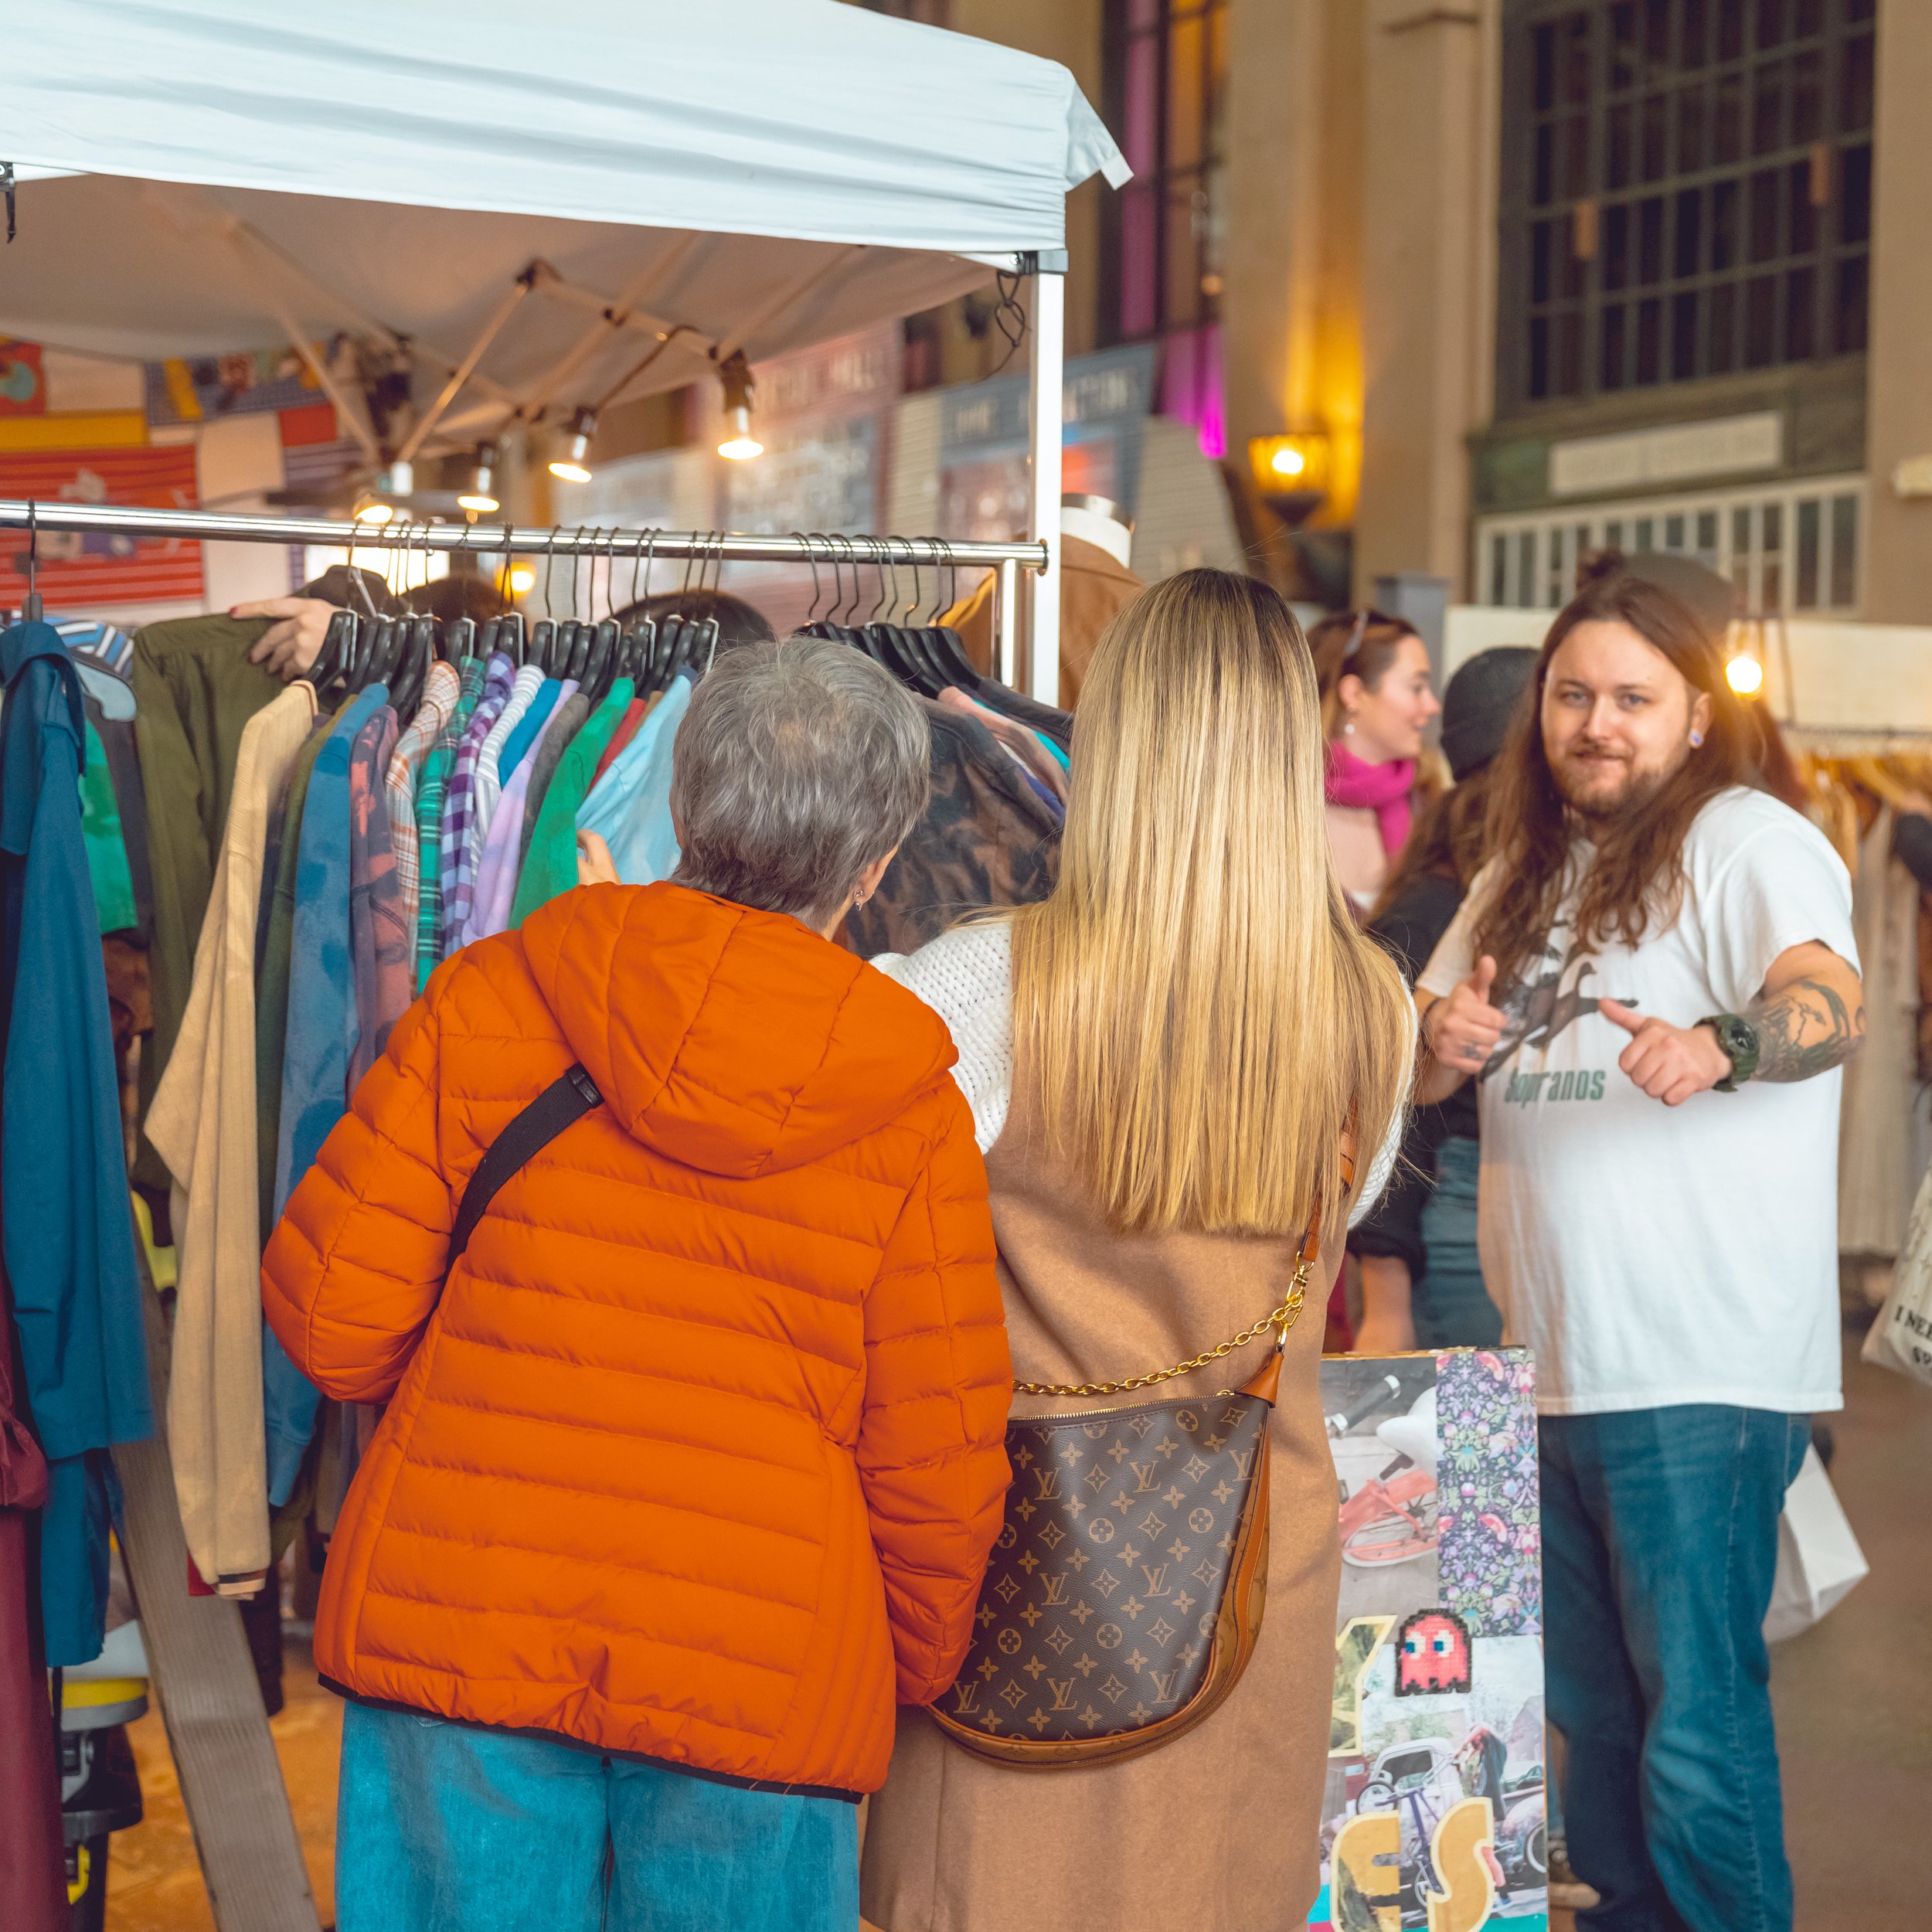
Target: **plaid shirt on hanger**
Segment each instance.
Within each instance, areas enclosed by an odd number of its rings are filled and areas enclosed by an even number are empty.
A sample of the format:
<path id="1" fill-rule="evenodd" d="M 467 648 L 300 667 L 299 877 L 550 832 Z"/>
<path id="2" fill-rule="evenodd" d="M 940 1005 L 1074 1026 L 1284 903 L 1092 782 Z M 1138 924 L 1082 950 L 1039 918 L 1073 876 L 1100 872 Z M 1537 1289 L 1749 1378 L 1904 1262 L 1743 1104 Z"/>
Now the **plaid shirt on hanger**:
<path id="1" fill-rule="evenodd" d="M 415 815 L 419 851 L 419 879 L 416 927 L 417 991 L 420 995 L 441 957 L 441 824 L 448 781 L 458 744 L 481 695 L 487 670 L 482 660 L 471 660 L 463 670 L 459 696 L 446 726 L 424 760 L 415 792 Z"/>
<path id="2" fill-rule="evenodd" d="M 470 834 L 476 810 L 476 779 L 482 746 L 508 703 L 518 670 L 507 655 L 498 652 L 490 659 L 483 694 L 462 734 L 451 772 L 439 828 L 442 861 L 440 957 L 447 957 L 459 948 L 474 893 L 475 861 Z"/>
<path id="3" fill-rule="evenodd" d="M 415 947 L 420 878 L 417 798 L 418 772 L 450 721 L 461 692 L 463 681 L 454 666 L 438 658 L 430 665 L 417 711 L 398 740 L 384 777 L 390 828 L 406 931 Z"/>

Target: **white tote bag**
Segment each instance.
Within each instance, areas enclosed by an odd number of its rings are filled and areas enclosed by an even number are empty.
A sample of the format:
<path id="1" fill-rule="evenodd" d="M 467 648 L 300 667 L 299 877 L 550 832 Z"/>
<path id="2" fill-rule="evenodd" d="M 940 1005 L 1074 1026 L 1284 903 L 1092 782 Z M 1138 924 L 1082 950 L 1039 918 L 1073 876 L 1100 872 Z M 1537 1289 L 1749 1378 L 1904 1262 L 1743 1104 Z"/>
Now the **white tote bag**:
<path id="1" fill-rule="evenodd" d="M 1780 1526 L 1778 1557 L 1773 1597 L 1763 1626 L 1765 1640 L 1774 1643 L 1795 1635 L 1820 1620 L 1869 1572 L 1869 1567 L 1815 1447 L 1808 1447 L 1799 1474 L 1787 1491 Z"/>
<path id="2" fill-rule="evenodd" d="M 1920 1189 L 1895 1266 L 1892 1287 L 1866 1335 L 1861 1352 L 1865 1362 L 1889 1368 L 1932 1385 L 1932 1172 L 1929 1172 Z"/>

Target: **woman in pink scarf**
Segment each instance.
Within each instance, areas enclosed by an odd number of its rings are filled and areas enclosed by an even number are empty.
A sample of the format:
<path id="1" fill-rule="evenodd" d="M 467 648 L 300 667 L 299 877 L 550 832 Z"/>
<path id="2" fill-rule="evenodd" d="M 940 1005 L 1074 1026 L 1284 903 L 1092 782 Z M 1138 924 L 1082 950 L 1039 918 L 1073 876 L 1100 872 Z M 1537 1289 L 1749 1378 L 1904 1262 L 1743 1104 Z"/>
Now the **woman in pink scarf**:
<path id="1" fill-rule="evenodd" d="M 1366 915 L 1409 835 L 1424 730 L 1442 709 L 1433 689 L 1427 649 L 1420 637 L 1402 621 L 1371 610 L 1339 614 L 1318 622 L 1308 634 L 1320 680 L 1328 743 L 1327 813 L 1331 843 L 1342 883 L 1359 913 Z"/>

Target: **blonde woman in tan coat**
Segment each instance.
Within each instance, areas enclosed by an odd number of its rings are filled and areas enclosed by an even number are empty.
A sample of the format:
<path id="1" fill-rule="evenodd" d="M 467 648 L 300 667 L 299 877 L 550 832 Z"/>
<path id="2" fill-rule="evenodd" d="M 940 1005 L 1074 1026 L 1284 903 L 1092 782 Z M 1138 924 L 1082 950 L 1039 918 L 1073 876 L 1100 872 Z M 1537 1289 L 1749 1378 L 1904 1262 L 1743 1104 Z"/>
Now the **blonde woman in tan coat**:
<path id="1" fill-rule="evenodd" d="M 1081 698 L 1059 888 L 1046 903 L 954 931 L 909 959 L 879 961 L 947 1019 L 987 1165 L 1015 1376 L 1021 1382 L 1116 1380 L 1184 1361 L 1251 1326 L 1282 1301 L 1310 1217 L 1327 1231 L 1315 1281 L 1333 1278 L 1349 1213 L 1366 1207 L 1391 1165 L 1412 1063 L 1413 1009 L 1395 969 L 1352 920 L 1330 858 L 1323 806 L 1324 739 L 1309 649 L 1284 603 L 1251 579 L 1196 570 L 1155 587 L 1116 618 L 1099 646 Z M 1304 1924 L 1315 1893 L 1339 1570 L 1335 1481 L 1318 1399 L 1321 1302 L 1289 1333 L 1272 1432 L 1272 1521 L 1265 1615 L 1252 1662 L 1227 1701 L 1194 1730 L 1131 1761 L 1091 1768 L 1018 1770 L 968 1753 L 920 1710 L 903 1710 L 889 1781 L 873 1802 L 863 1858 L 863 1913 L 885 1932 L 1285 1932 Z M 1263 1363 L 1272 1335 L 1157 1393 L 1186 1396 L 1241 1387 Z M 1344 1142 L 1381 1152 L 1345 1198 Z M 1019 1396 L 1015 1415 L 1067 1411 L 1075 1403 Z"/>

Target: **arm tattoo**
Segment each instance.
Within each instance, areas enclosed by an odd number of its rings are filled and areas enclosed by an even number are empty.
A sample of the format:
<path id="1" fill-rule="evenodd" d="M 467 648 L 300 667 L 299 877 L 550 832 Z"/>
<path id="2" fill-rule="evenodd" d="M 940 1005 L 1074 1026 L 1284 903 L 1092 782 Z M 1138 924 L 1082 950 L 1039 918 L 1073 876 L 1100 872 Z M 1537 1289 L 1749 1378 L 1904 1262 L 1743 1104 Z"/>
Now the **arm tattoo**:
<path id="1" fill-rule="evenodd" d="M 1764 1082 L 1791 1083 L 1804 1080 L 1844 1063 L 1863 1045 L 1866 1015 L 1862 1002 L 1850 1010 L 1834 988 L 1817 978 L 1804 978 L 1751 1005 L 1747 1015 L 1759 1031 L 1761 1054 L 1753 1079 Z"/>

